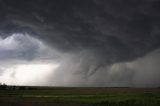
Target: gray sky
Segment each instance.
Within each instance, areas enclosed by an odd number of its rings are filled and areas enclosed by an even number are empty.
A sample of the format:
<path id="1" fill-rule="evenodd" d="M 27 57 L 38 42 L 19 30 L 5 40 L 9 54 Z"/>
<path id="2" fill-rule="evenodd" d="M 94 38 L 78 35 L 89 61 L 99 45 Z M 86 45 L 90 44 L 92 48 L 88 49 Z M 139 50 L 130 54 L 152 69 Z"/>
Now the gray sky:
<path id="1" fill-rule="evenodd" d="M 158 0 L 84 0 L 86 1 L 78 0 L 13 0 L 15 1 L 7 0 L 0 0 L 0 77 L 0 82 L 4 82 L 8 84 L 25 85 L 41 85 L 64 86 L 120 86 L 143 87 L 160 87 L 160 69 L 159 65 L 160 59 L 160 1 Z M 26 77 L 20 77 L 24 75 Z"/>

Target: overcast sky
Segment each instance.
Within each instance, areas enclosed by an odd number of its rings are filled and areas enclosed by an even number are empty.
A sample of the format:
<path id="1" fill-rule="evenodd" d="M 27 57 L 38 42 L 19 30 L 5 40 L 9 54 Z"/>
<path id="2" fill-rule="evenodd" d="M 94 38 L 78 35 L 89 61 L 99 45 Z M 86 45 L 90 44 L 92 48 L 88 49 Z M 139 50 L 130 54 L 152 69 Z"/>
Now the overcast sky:
<path id="1" fill-rule="evenodd" d="M 12 85 L 27 85 L 72 86 L 114 86 L 119 87 L 123 86 L 136 87 L 160 87 L 160 12 L 160 0 L 0 0 L 0 77 L 0 82 Z"/>

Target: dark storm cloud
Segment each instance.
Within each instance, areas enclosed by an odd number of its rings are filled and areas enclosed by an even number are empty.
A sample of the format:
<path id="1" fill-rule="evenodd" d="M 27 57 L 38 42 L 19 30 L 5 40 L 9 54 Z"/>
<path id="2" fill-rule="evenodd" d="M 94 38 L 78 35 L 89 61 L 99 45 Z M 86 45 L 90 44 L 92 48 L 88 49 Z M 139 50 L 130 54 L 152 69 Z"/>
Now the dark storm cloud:
<path id="1" fill-rule="evenodd" d="M 1 29 L 1 33 L 26 32 L 35 33 L 41 37 L 50 41 L 54 46 L 63 51 L 77 50 L 82 49 L 86 49 L 98 51 L 97 55 L 105 56 L 109 62 L 124 61 L 134 59 L 139 56 L 142 56 L 148 52 L 158 48 L 160 38 L 158 33 L 153 32 L 156 27 L 159 31 L 159 23 L 160 14 L 158 13 L 159 9 L 159 1 L 143 0 L 126 0 L 106 0 L 92 0 L 88 1 L 72 0 L 67 1 L 63 0 L 58 0 L 48 1 L 44 0 L 26 1 L 18 0 L 14 1 L 6 0 L 1 0 L 1 22 L 2 20 Z M 112 60 L 114 56 L 115 60 Z"/>
<path id="2" fill-rule="evenodd" d="M 0 33 L 3 38 L 13 33 L 27 33 L 34 36 L 39 38 L 51 45 L 59 51 L 65 53 L 71 54 L 74 56 L 68 56 L 72 59 L 64 58 L 74 64 L 74 62 L 78 64 L 76 70 L 80 70 L 75 73 L 81 73 L 84 75 L 92 75 L 102 68 L 118 63 L 132 61 L 145 55 L 159 48 L 160 46 L 160 5 L 160 0 L 82 0 L 28 0 L 0 0 Z M 132 72 L 128 72 L 127 76 L 133 75 Z"/>

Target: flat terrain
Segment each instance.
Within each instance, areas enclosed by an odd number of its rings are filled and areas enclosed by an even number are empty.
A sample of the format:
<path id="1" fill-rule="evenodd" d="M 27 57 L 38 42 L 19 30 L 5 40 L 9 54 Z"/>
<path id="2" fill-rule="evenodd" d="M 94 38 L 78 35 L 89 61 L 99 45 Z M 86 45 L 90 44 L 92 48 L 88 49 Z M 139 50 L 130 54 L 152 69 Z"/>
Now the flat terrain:
<path id="1" fill-rule="evenodd" d="M 160 106 L 160 88 L 109 88 L 77 88 L 57 87 L 35 87 L 29 88 L 23 87 L 20 89 L 14 89 L 0 90 L 0 106 Z"/>

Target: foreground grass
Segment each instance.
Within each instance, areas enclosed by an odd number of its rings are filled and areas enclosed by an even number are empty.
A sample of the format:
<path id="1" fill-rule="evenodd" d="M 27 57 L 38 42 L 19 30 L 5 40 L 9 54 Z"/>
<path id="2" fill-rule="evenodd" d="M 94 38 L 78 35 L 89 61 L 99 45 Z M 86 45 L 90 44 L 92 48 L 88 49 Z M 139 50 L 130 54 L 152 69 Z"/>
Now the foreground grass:
<path id="1" fill-rule="evenodd" d="M 0 90 L 0 106 L 160 106 L 160 90 L 158 89 L 140 89 L 120 88 L 45 88 L 47 89 L 29 90 Z"/>

